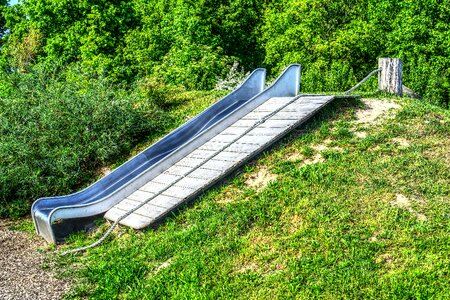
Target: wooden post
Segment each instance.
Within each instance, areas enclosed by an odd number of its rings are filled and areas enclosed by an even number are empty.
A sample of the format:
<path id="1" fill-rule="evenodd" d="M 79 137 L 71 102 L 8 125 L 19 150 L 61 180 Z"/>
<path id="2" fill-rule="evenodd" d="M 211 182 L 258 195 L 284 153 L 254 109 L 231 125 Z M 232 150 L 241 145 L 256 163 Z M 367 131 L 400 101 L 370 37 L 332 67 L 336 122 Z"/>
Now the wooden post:
<path id="1" fill-rule="evenodd" d="M 380 90 L 385 91 L 396 94 L 402 96 L 403 91 L 402 88 L 402 60 L 397 58 L 379 58 L 379 68 L 381 68 L 378 77 L 378 86 Z"/>

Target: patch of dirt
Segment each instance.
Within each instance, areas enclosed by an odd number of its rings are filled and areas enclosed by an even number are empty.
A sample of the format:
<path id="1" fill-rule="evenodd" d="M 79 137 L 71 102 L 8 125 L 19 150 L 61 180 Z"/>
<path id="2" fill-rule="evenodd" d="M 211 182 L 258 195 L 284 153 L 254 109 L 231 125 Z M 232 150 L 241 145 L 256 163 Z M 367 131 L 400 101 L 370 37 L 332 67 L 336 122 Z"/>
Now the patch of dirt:
<path id="1" fill-rule="evenodd" d="M 325 150 L 327 150 L 329 148 L 328 145 L 333 142 L 332 141 L 332 140 L 328 138 L 326 139 L 322 142 L 323 143 L 317 144 L 312 146 L 313 149 L 319 152 Z"/>
<path id="2" fill-rule="evenodd" d="M 258 191 L 263 189 L 265 187 L 271 182 L 276 180 L 278 175 L 270 173 L 268 169 L 265 167 L 261 167 L 256 171 L 258 172 L 254 172 L 249 176 L 245 182 L 248 186 L 254 188 Z"/>
<path id="3" fill-rule="evenodd" d="M 147 278 L 151 278 L 153 276 L 157 274 L 164 269 L 169 267 L 172 263 L 173 262 L 173 258 L 169 258 L 158 266 L 154 271 L 147 274 Z"/>
<path id="4" fill-rule="evenodd" d="M 107 175 L 112 172 L 112 168 L 105 166 L 107 167 L 102 167 L 99 171 L 99 175 L 103 177 Z"/>
<path id="5" fill-rule="evenodd" d="M 409 141 L 403 138 L 394 138 L 393 137 L 392 142 L 399 144 L 401 147 L 405 147 L 405 148 L 410 146 L 410 145 Z"/>
<path id="6" fill-rule="evenodd" d="M 304 158 L 303 155 L 297 152 L 291 152 L 293 153 L 288 153 L 285 157 L 286 160 L 295 162 L 296 161 L 302 160 Z"/>
<path id="7" fill-rule="evenodd" d="M 264 277 L 272 275 L 286 268 L 285 267 L 276 254 L 276 247 L 274 244 L 274 237 L 272 232 L 266 232 L 251 230 L 248 236 L 248 248 L 237 257 L 235 261 L 235 265 L 234 269 L 236 273 L 255 272 Z"/>
<path id="8" fill-rule="evenodd" d="M 330 139 L 325 139 L 321 144 L 317 144 L 312 146 L 312 148 L 318 152 L 319 152 L 323 151 L 332 149 L 330 150 L 340 151 L 343 149 L 337 146 L 331 147 L 330 146 L 330 145 L 333 141 Z"/>
<path id="9" fill-rule="evenodd" d="M 53 272 L 42 268 L 46 261 L 46 254 L 39 252 L 39 248 L 47 246 L 41 238 L 35 236 L 31 237 L 25 233 L 8 229 L 9 225 L 4 220 L 0 220 L 0 299 L 5 300 L 11 300 L 16 299 L 20 300 L 29 299 L 61 299 L 63 294 L 67 291 L 70 286 L 68 282 L 58 279 Z"/>
<path id="10" fill-rule="evenodd" d="M 363 108 L 356 111 L 356 123 L 373 123 L 377 120 L 381 119 L 382 116 L 385 117 L 387 112 L 392 109 L 399 109 L 401 106 L 393 102 L 390 102 L 379 99 L 360 99 L 364 104 Z"/>
<path id="11" fill-rule="evenodd" d="M 392 201 L 391 204 L 391 205 L 406 209 L 410 208 L 411 206 L 411 201 L 405 196 L 401 194 L 396 194 L 396 200 Z"/>
<path id="12" fill-rule="evenodd" d="M 425 215 L 417 212 L 412 208 L 412 201 L 409 199 L 404 195 L 400 194 L 396 194 L 396 199 L 390 202 L 391 205 L 397 207 L 407 210 L 419 220 L 424 222 L 427 218 Z"/>
<path id="13" fill-rule="evenodd" d="M 326 160 L 319 154 L 317 154 L 312 157 L 313 158 L 309 158 L 305 160 L 304 159 L 303 165 L 308 165 L 320 163 L 322 163 Z"/>
<path id="14" fill-rule="evenodd" d="M 222 197 L 218 197 L 216 201 L 218 202 L 216 203 L 221 203 L 223 204 L 230 203 L 234 202 L 238 200 L 242 200 L 242 198 L 238 196 L 241 192 L 240 190 L 235 188 L 229 187 L 228 186 L 224 192 Z"/>
<path id="15" fill-rule="evenodd" d="M 289 234 L 293 234 L 305 226 L 303 218 L 297 214 L 294 214 L 289 221 L 288 228 L 288 232 Z"/>
<path id="16" fill-rule="evenodd" d="M 268 234 L 266 234 L 259 232 L 255 232 L 257 233 L 252 232 L 249 237 L 252 246 L 254 246 L 269 245 L 273 243 L 273 237 Z"/>
<path id="17" fill-rule="evenodd" d="M 328 148 L 327 144 L 325 143 L 321 144 L 313 145 L 312 147 L 313 149 L 319 152 L 322 151 L 327 150 Z"/>
<path id="18" fill-rule="evenodd" d="M 248 263 L 242 265 L 235 271 L 238 273 L 244 273 L 248 271 L 252 272 L 256 272 L 258 273 L 260 272 L 259 268 L 256 263 L 252 262 L 248 262 Z"/>
<path id="19" fill-rule="evenodd" d="M 427 219 L 426 215 L 420 213 L 416 213 L 416 216 L 418 220 L 422 221 L 426 221 Z"/>
<path id="20" fill-rule="evenodd" d="M 394 258 L 389 254 L 381 254 L 376 258 L 376 262 L 379 263 L 384 263 L 389 265 L 394 263 Z"/>
<path id="21" fill-rule="evenodd" d="M 378 240 L 378 239 L 375 235 L 371 237 L 367 240 L 370 242 L 377 242 Z"/>
<path id="22" fill-rule="evenodd" d="M 368 133 L 363 131 L 358 131 L 354 132 L 355 136 L 362 139 L 367 137 L 368 135 Z"/>
<path id="23" fill-rule="evenodd" d="M 430 159 L 435 159 L 443 161 L 445 164 L 450 165 L 450 143 L 443 141 L 444 142 L 433 143 L 432 147 L 424 152 L 425 157 L 429 158 Z"/>

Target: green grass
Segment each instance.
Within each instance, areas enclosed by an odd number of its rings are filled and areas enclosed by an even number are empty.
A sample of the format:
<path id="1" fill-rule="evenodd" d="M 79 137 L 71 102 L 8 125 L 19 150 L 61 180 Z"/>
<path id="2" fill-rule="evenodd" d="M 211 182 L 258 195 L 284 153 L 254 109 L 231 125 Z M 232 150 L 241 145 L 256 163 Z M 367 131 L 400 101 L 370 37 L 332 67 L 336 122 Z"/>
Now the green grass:
<path id="1" fill-rule="evenodd" d="M 115 232 L 114 238 L 80 256 L 58 257 L 59 268 L 64 274 L 77 280 L 73 289 L 66 297 L 76 299 L 154 299 L 158 298 L 195 299 L 225 298 L 278 299 L 294 298 L 301 299 L 321 298 L 326 299 L 446 299 L 450 294 L 449 272 L 450 268 L 450 139 L 450 112 L 414 100 L 396 99 L 402 106 L 395 117 L 375 124 L 356 124 L 353 111 L 363 106 L 359 100 L 339 100 L 325 109 L 298 131 L 290 135 L 221 185 L 209 191 L 190 205 L 175 213 L 155 229 L 136 231 L 122 227 Z M 248 181 L 251 175 L 263 168 L 278 177 L 261 190 L 249 188 Z M 84 245 L 98 238 L 107 228 L 105 224 L 89 236 L 74 234 L 62 249 Z M 181 117 L 197 109 L 195 105 L 188 105 Z M 320 154 L 322 159 L 316 163 L 304 164 Z M 366 137 L 357 137 L 356 132 L 366 132 Z"/>

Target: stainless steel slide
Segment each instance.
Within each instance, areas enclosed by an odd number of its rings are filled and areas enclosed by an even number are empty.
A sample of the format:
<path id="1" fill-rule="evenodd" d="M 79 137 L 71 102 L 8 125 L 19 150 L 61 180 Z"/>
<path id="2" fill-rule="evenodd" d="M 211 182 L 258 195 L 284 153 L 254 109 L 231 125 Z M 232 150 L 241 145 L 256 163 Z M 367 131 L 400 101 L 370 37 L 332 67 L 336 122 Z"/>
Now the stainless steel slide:
<path id="1" fill-rule="evenodd" d="M 161 173 L 173 164 L 216 135 L 230 124 L 230 118 L 237 115 L 241 115 L 248 110 L 247 105 L 254 97 L 263 91 L 266 71 L 262 69 L 256 69 L 246 80 L 242 85 L 225 97 L 214 104 L 198 115 L 181 126 L 116 169 L 112 172 L 93 184 L 77 193 L 61 196 L 40 198 L 33 203 L 31 211 L 37 233 L 42 236 L 49 242 L 56 243 L 55 223 L 60 220 L 76 219 L 95 216 L 104 213 L 116 204 L 137 190 L 146 183 Z"/>

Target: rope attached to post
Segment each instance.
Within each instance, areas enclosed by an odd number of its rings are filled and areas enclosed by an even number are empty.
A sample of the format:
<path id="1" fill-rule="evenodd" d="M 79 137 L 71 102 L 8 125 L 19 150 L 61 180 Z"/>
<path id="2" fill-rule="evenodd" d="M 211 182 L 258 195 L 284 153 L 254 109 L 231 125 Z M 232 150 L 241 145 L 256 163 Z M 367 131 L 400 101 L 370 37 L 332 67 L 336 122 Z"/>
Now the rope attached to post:
<path id="1" fill-rule="evenodd" d="M 343 93 L 346 95 L 350 93 L 355 90 L 365 82 L 376 73 L 380 72 L 383 69 L 379 68 L 375 70 L 374 70 L 366 76 L 366 77 L 353 87 L 345 92 Z"/>

